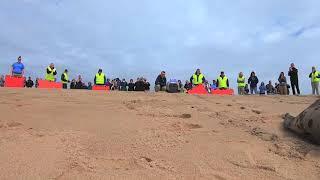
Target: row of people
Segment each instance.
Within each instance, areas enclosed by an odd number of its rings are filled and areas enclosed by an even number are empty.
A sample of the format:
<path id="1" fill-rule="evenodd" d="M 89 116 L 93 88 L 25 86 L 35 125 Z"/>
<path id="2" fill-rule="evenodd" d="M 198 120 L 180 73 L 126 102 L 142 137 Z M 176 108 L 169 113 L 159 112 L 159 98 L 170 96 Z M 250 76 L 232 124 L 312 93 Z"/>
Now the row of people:
<path id="1" fill-rule="evenodd" d="M 128 91 L 150 91 L 150 83 L 147 82 L 145 78 L 138 78 L 135 83 L 131 78 L 129 83 L 123 78 L 121 82 L 119 78 L 117 78 L 112 80 L 108 79 L 106 84 L 111 90 Z M 277 83 L 273 86 L 271 80 L 266 86 L 263 81 L 259 87 L 258 94 L 262 95 L 269 94 L 267 95 L 282 94 L 290 94 L 290 87 L 291 86 L 287 85 L 286 93 L 283 93 L 283 90 L 279 83 Z M 176 81 L 177 80 L 170 80 L 165 88 L 170 92 L 185 92 L 193 88 L 193 84 L 186 80 L 184 86 L 180 80 Z M 70 89 L 85 89 L 92 90 L 92 85 L 91 81 L 86 84 L 82 81 L 82 77 L 79 75 L 77 80 L 73 78 L 70 84 Z M 29 76 L 25 83 L 26 88 L 38 87 L 38 82 L 39 78 L 36 78 L 35 83 Z M 207 79 L 205 83 L 204 82 L 205 87 L 209 93 L 213 90 L 217 89 L 217 81 L 213 80 L 212 84 L 209 84 Z M 243 95 L 248 95 L 250 90 L 249 89 L 248 84 L 246 84 L 243 91 Z M 4 77 L 2 74 L 0 77 L 0 87 L 4 87 Z M 169 86 L 173 84 L 178 84 L 175 86 Z M 144 83 L 138 83 L 142 81 Z"/>
<path id="2" fill-rule="evenodd" d="M 247 81 L 243 73 L 241 71 L 237 79 L 238 87 L 238 94 L 242 95 L 245 94 L 245 85 L 249 84 L 251 94 L 258 94 L 258 87 L 259 79 L 253 71 Z M 292 62 L 289 68 L 288 75 L 290 78 L 291 87 L 294 95 L 296 94 L 300 94 L 298 75 L 298 70 Z M 316 68 L 312 66 L 312 72 L 308 75 L 311 80 L 312 94 L 319 94 L 320 72 L 316 70 Z M 165 74 L 165 71 L 162 71 L 156 79 L 155 84 L 155 91 L 167 91 L 167 87 L 168 85 Z M 198 68 L 195 73 L 191 76 L 190 81 L 193 87 L 201 84 L 205 84 L 206 80 L 205 76 L 201 72 Z M 17 62 L 12 65 L 11 72 L 13 76 L 23 76 L 24 72 L 24 66 L 22 62 L 22 58 L 20 55 Z M 229 80 L 223 71 L 220 75 L 216 81 L 216 87 L 220 89 L 228 89 L 230 85 L 229 84 Z M 282 71 L 278 79 L 279 83 L 279 92 L 284 95 L 288 94 L 287 90 L 288 84 L 287 79 Z M 49 81 L 56 81 L 57 72 L 52 62 L 46 69 L 45 79 Z M 106 85 L 107 79 L 105 75 L 100 68 L 98 72 L 94 78 L 94 85 Z M 70 83 L 68 75 L 68 70 L 65 70 L 61 76 L 61 80 L 63 84 L 63 88 L 67 88 L 67 84 Z M 141 82 L 145 81 L 142 79 L 137 82 Z M 179 86 L 179 82 L 175 83 Z"/>
<path id="3" fill-rule="evenodd" d="M 240 72 L 237 79 L 238 87 L 238 94 L 240 95 L 244 95 L 245 93 L 245 88 L 247 84 L 248 83 L 250 87 L 250 93 L 253 94 L 258 94 L 258 86 L 259 80 L 255 73 L 256 72 L 251 72 L 250 76 L 247 82 L 243 73 L 241 72 Z M 294 95 L 296 94 L 296 90 L 298 95 L 300 95 L 299 83 L 298 76 L 298 70 L 295 66 L 292 62 L 289 68 L 288 75 L 290 78 L 291 86 Z M 315 67 L 312 67 L 312 72 L 308 75 L 311 80 L 312 90 L 312 94 L 315 95 L 319 95 L 319 90 L 320 74 L 319 70 L 318 72 Z M 278 79 L 279 83 L 278 86 L 277 84 L 279 94 L 283 95 L 287 95 L 288 93 L 288 87 L 290 87 L 290 86 L 287 81 L 287 79 L 284 72 L 281 72 Z M 218 78 L 213 85 L 219 89 L 228 89 L 229 87 L 229 79 L 226 77 L 224 72 L 221 72 L 220 76 Z M 201 73 L 200 69 L 196 69 L 198 70 L 191 76 L 190 81 L 194 85 L 205 84 L 206 82 L 205 76 Z"/>

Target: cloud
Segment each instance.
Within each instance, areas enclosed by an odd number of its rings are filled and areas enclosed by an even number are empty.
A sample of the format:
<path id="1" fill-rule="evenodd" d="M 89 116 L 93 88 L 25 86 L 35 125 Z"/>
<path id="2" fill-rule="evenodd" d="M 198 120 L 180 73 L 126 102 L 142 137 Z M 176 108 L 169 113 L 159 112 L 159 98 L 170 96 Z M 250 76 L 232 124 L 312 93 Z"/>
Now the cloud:
<path id="1" fill-rule="evenodd" d="M 263 39 L 264 42 L 267 43 L 272 43 L 281 41 L 284 37 L 284 34 L 281 32 L 271 32 L 271 33 L 266 35 Z"/>
<path id="2" fill-rule="evenodd" d="M 86 80 L 90 80 L 98 68 L 104 68 L 108 76 L 117 77 L 133 78 L 139 76 L 146 76 L 152 81 L 161 70 L 166 70 L 170 76 L 179 79 L 188 79 L 198 66 L 210 80 L 216 78 L 220 70 L 224 70 L 230 78 L 234 87 L 237 73 L 241 70 L 247 74 L 255 69 L 264 81 L 271 79 L 276 80 L 280 71 L 287 71 L 289 65 L 293 60 L 300 69 L 302 90 L 309 92 L 309 80 L 307 76 L 311 65 L 317 65 L 320 54 L 317 47 L 320 39 L 320 31 L 319 24 L 320 14 L 317 8 L 320 4 L 319 0 L 298 1 L 284 0 L 280 1 L 276 0 L 215 1 L 209 0 L 188 1 L 182 0 L 164 0 L 160 1 L 140 0 L 135 1 L 123 0 L 114 1 L 108 0 L 10 0 L 2 0 L 0 4 L 0 20 L 3 24 L 0 30 L 0 72 L 5 73 L 9 65 L 21 54 L 31 76 L 43 76 L 43 70 L 50 62 L 54 61 L 61 72 L 65 67 L 71 70 L 72 75 L 82 74 Z"/>

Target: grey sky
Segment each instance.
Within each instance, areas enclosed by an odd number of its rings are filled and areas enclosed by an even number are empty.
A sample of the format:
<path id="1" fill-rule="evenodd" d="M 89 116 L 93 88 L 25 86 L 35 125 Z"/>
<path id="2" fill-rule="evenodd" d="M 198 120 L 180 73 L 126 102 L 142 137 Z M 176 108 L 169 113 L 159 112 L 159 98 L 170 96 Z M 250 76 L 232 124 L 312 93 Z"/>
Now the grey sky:
<path id="1" fill-rule="evenodd" d="M 91 80 L 99 67 L 103 68 L 108 77 L 133 78 L 140 76 L 145 76 L 153 83 L 155 76 L 162 70 L 167 70 L 169 78 L 187 80 L 198 66 L 209 80 L 216 78 L 221 70 L 225 71 L 234 87 L 238 71 L 243 71 L 247 77 L 252 70 L 256 71 L 261 81 L 276 80 L 281 71 L 287 72 L 290 63 L 294 62 L 300 70 L 300 78 L 304 94 L 310 92 L 310 81 L 307 77 L 313 65 L 319 65 L 320 19 L 320 0 L 308 0 L 304 1 L 292 0 L 196 0 L 119 0 L 115 1 L 105 0 L 0 0 L 0 73 L 8 73 L 8 68 L 16 59 L 17 55 L 23 55 L 28 75 L 37 76 L 43 76 L 45 67 L 52 61 L 56 64 L 60 73 L 65 68 L 69 68 L 73 77 L 79 74 L 83 75 L 86 80 Z"/>

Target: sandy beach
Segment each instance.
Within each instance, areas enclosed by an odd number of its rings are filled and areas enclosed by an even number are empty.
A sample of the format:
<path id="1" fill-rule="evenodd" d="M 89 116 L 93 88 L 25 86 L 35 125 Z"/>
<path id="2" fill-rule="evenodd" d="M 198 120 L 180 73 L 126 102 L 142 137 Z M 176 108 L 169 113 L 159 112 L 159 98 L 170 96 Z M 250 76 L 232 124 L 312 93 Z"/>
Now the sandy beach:
<path id="1" fill-rule="evenodd" d="M 320 179 L 320 147 L 309 143 L 282 128 L 282 116 L 288 112 L 293 115 L 297 115 L 317 99 L 316 97 L 306 96 L 299 97 L 293 96 L 247 96 L 243 97 L 237 96 L 220 97 L 216 96 L 196 96 L 184 94 L 111 92 L 107 93 L 103 92 L 68 90 L 10 89 L 0 88 L 0 160 L 0 179 L 145 179 L 215 179 L 219 180 L 230 179 Z"/>

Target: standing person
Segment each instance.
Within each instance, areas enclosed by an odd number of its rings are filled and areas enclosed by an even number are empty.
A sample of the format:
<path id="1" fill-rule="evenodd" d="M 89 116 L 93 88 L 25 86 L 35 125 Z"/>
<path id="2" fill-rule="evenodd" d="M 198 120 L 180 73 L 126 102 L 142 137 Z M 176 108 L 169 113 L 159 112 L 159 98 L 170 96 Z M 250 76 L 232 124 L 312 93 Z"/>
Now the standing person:
<path id="1" fill-rule="evenodd" d="M 245 87 L 246 83 L 245 78 L 242 72 L 240 72 L 238 78 L 237 77 L 238 89 L 238 94 L 241 95 L 245 95 Z"/>
<path id="2" fill-rule="evenodd" d="M 5 83 L 5 79 L 3 75 L 1 75 L 0 78 L 0 87 L 4 87 Z"/>
<path id="3" fill-rule="evenodd" d="M 31 77 L 28 77 L 28 80 L 26 82 L 26 87 L 28 88 L 32 88 L 34 86 L 34 82 L 32 81 Z"/>
<path id="4" fill-rule="evenodd" d="M 106 77 L 104 73 L 103 74 L 102 69 L 99 69 L 97 74 L 95 75 L 94 82 L 95 85 L 105 85 L 106 83 Z"/>
<path id="5" fill-rule="evenodd" d="M 130 81 L 128 85 L 128 91 L 134 91 L 135 87 L 135 82 L 134 84 L 133 79 L 130 79 Z"/>
<path id="6" fill-rule="evenodd" d="M 298 78 L 298 69 L 296 68 L 294 63 L 291 63 L 291 65 L 289 69 L 288 76 L 290 76 L 290 80 L 292 89 L 293 95 L 296 95 L 296 91 L 294 90 L 297 90 L 297 94 L 300 95 L 300 92 Z"/>
<path id="7" fill-rule="evenodd" d="M 256 72 L 251 72 L 250 78 L 248 79 L 248 83 L 250 86 L 250 93 L 252 94 L 254 94 L 252 93 L 257 94 L 257 86 L 259 82 L 259 80 L 255 73 Z"/>
<path id="8" fill-rule="evenodd" d="M 57 75 L 57 72 L 55 68 L 53 63 L 51 63 L 46 69 L 46 73 L 45 80 L 55 82 L 56 80 L 55 76 Z"/>
<path id="9" fill-rule="evenodd" d="M 25 68 L 23 63 L 22 62 L 22 58 L 20 55 L 17 59 L 17 63 L 16 61 L 13 65 L 12 63 L 11 71 L 11 75 L 17 77 L 22 77 L 24 74 L 24 68 Z"/>
<path id="10" fill-rule="evenodd" d="M 205 78 L 203 74 L 201 73 L 200 69 L 197 69 L 195 73 L 191 76 L 190 81 L 194 86 L 197 86 L 204 83 L 205 82 Z"/>
<path id="11" fill-rule="evenodd" d="M 121 79 L 123 80 L 120 82 L 120 91 L 127 91 L 127 88 L 128 84 L 125 79 Z"/>
<path id="12" fill-rule="evenodd" d="M 70 83 L 69 78 L 68 71 L 66 68 L 64 72 L 61 76 L 61 80 L 63 85 L 63 89 L 67 89 L 68 87 L 68 83 Z"/>
<path id="13" fill-rule="evenodd" d="M 320 76 L 320 72 L 315 69 L 317 68 L 313 67 L 312 66 L 312 71 L 309 76 L 310 79 L 311 77 L 312 93 L 314 95 L 319 95 L 319 88 Z"/>
<path id="14" fill-rule="evenodd" d="M 166 91 L 167 82 L 166 75 L 165 71 L 162 71 L 157 77 L 155 83 L 155 92 L 164 91 Z"/>
<path id="15" fill-rule="evenodd" d="M 279 78 L 278 77 L 279 85 L 279 89 L 280 95 L 286 95 L 288 94 L 287 83 L 287 82 L 284 72 L 281 72 Z"/>
<path id="16" fill-rule="evenodd" d="M 229 81 L 227 77 L 225 75 L 223 71 L 222 71 L 220 75 L 217 80 L 217 87 L 221 90 L 225 90 L 229 88 Z"/>

